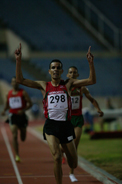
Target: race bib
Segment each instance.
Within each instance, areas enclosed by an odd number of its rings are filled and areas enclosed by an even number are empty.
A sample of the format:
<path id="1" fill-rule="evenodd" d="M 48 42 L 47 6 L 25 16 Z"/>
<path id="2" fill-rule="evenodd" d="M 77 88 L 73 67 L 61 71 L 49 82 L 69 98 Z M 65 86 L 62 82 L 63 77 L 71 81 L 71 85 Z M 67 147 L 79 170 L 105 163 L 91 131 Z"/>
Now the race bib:
<path id="1" fill-rule="evenodd" d="M 72 108 L 72 110 L 77 109 L 79 109 L 80 105 L 80 96 L 71 96 Z"/>
<path id="2" fill-rule="evenodd" d="M 9 104 L 10 108 L 14 109 L 18 108 L 21 108 L 22 106 L 22 102 L 20 97 L 13 97 L 9 98 Z"/>
<path id="3" fill-rule="evenodd" d="M 48 95 L 48 108 L 51 109 L 64 109 L 68 108 L 67 97 L 67 95 L 65 93 L 61 94 L 63 93 L 59 94 L 54 94 Z"/>

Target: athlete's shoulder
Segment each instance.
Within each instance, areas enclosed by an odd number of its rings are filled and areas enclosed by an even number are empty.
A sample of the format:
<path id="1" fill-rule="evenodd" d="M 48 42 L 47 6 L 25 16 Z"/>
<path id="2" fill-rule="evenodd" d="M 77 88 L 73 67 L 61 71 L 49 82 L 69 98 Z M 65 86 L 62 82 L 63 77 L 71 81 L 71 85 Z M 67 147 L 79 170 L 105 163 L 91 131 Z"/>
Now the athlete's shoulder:
<path id="1" fill-rule="evenodd" d="M 90 92 L 89 91 L 89 90 L 86 86 L 82 86 L 81 89 L 82 93 Z"/>
<path id="2" fill-rule="evenodd" d="M 81 90 L 85 90 L 86 88 L 86 86 L 82 86 L 81 89 Z"/>
<path id="3" fill-rule="evenodd" d="M 51 81 L 47 81 L 49 82 L 46 82 L 46 84 L 51 84 Z"/>
<path id="4" fill-rule="evenodd" d="M 9 90 L 7 94 L 10 95 L 12 93 L 13 89 Z"/>
<path id="5" fill-rule="evenodd" d="M 18 91 L 20 91 L 20 92 L 25 90 L 21 88 L 20 87 Z"/>
<path id="6" fill-rule="evenodd" d="M 46 87 L 48 87 L 52 86 L 51 81 L 49 81 L 45 83 Z"/>
<path id="7" fill-rule="evenodd" d="M 67 79 L 64 81 L 65 85 L 68 83 L 72 83 L 73 81 L 73 79 Z"/>

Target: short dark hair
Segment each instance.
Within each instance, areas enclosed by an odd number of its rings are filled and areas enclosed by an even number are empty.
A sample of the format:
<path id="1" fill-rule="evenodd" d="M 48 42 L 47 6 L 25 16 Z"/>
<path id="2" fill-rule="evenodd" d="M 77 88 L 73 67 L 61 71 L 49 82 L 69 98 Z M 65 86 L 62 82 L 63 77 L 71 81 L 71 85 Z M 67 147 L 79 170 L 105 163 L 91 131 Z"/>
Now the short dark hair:
<path id="1" fill-rule="evenodd" d="M 78 70 L 76 66 L 70 66 L 68 70 L 71 68 L 73 68 L 77 70 L 78 73 Z"/>
<path id="2" fill-rule="evenodd" d="M 49 70 L 50 68 L 52 63 L 55 62 L 59 62 L 61 65 L 62 70 L 63 69 L 63 65 L 61 61 L 57 59 L 53 59 L 50 63 L 49 66 Z"/>

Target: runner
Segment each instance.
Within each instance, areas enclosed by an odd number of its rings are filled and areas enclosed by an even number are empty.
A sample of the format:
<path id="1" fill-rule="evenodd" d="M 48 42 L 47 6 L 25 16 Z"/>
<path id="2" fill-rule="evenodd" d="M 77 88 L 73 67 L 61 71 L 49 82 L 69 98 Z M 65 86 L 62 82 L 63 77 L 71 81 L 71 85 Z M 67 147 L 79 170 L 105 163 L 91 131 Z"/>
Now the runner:
<path id="1" fill-rule="evenodd" d="M 9 117 L 6 122 L 9 123 L 13 138 L 13 146 L 15 153 L 15 158 L 16 162 L 20 162 L 19 150 L 18 141 L 18 130 L 20 130 L 20 136 L 22 141 L 25 141 L 26 137 L 26 130 L 28 123 L 28 119 L 26 114 L 25 113 L 30 107 L 31 109 L 32 104 L 29 96 L 25 90 L 19 88 L 19 86 L 16 81 L 16 79 L 14 76 L 11 81 L 12 88 L 13 89 L 9 91 L 7 95 L 4 109 L 1 115 L 5 115 L 7 110 L 9 110 Z"/>
<path id="2" fill-rule="evenodd" d="M 80 139 L 82 132 L 82 126 L 84 125 L 84 121 L 82 113 L 82 102 L 83 94 L 87 97 L 89 101 L 93 104 L 99 114 L 100 117 L 103 116 L 103 113 L 100 108 L 97 102 L 91 95 L 88 89 L 84 86 L 78 88 L 77 87 L 73 87 L 71 90 L 71 95 L 72 107 L 71 116 L 72 114 L 71 122 L 73 125 L 75 133 L 76 139 L 74 140 L 76 148 L 77 149 Z M 67 77 L 70 79 L 77 79 L 78 76 L 79 78 L 78 70 L 75 66 L 71 66 L 68 71 Z M 71 168 L 69 177 L 70 177 L 71 182 L 79 181 L 75 178 L 74 174 L 74 170 L 75 169 Z M 65 163 L 65 158 L 63 155 L 62 162 L 63 163 Z"/>
<path id="3" fill-rule="evenodd" d="M 54 173 L 56 181 L 57 184 L 62 184 L 62 155 L 60 147 L 60 143 L 61 144 L 64 150 L 67 157 L 67 160 L 70 168 L 76 168 L 77 166 L 77 154 L 75 146 L 73 139 L 75 138 L 74 129 L 70 121 L 71 117 L 71 102 L 70 98 L 71 92 L 71 87 L 82 87 L 80 86 L 95 84 L 96 82 L 96 78 L 93 60 L 93 57 L 90 52 L 90 46 L 87 55 L 88 63 L 89 61 L 90 73 L 89 78 L 80 80 L 74 79 L 70 79 L 65 81 L 61 80 L 61 75 L 63 72 L 63 66 L 60 60 L 56 59 L 52 60 L 49 65 L 49 73 L 51 76 L 51 80 L 50 82 L 42 81 L 34 81 L 27 79 L 24 78 L 22 73 L 21 66 L 21 43 L 19 47 L 20 48 L 15 51 L 16 65 L 16 78 L 17 82 L 21 84 L 32 88 L 39 89 L 42 93 L 44 98 L 43 100 L 44 108 L 44 112 L 46 119 L 46 120 L 43 131 L 44 139 L 46 139 L 48 143 L 51 152 L 54 160 Z"/>

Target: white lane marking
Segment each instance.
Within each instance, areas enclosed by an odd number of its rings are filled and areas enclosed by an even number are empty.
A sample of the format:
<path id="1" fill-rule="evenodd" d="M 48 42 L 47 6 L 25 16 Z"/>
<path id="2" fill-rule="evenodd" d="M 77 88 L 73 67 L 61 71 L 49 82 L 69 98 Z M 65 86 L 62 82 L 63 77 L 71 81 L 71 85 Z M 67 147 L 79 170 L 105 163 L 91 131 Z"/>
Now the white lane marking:
<path id="1" fill-rule="evenodd" d="M 26 176 L 22 176 L 22 178 L 35 178 L 33 177 L 40 178 L 54 178 L 54 175 L 42 175 L 44 176 L 40 175 L 42 176 L 38 175 L 40 176 L 36 175 L 31 175 L 33 176 L 28 175 Z M 82 174 L 78 175 L 74 175 L 79 178 L 80 177 L 93 177 L 90 175 L 85 175 Z M 1 176 L 0 178 L 3 178 L 1 179 L 6 178 L 17 178 L 14 176 Z M 63 175 L 63 177 L 67 178 L 68 177 L 70 176 L 68 175 Z"/>
<path id="2" fill-rule="evenodd" d="M 9 142 L 6 132 L 5 128 L 3 127 L 2 126 L 1 130 L 5 143 L 10 157 L 12 164 L 14 168 L 15 173 L 19 184 L 23 184 L 23 183 L 20 176 L 17 166 L 15 162 L 11 148 Z"/>

